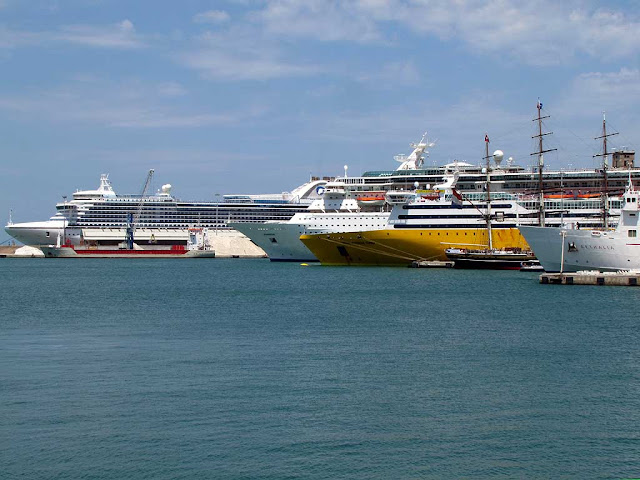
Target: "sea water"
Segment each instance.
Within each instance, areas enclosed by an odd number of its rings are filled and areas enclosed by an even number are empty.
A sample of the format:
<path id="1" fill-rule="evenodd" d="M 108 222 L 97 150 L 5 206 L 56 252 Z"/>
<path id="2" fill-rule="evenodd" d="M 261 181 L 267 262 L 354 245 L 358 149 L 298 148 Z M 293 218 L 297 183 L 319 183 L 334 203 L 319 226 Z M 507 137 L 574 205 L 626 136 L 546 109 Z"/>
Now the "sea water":
<path id="1" fill-rule="evenodd" d="M 233 479 L 578 478 L 640 478 L 640 289 L 629 287 L 539 285 L 536 273 L 437 269 L 329 267 L 274 263 L 261 259 L 7 259 L 0 262 L 0 478 L 176 479 L 211 478 Z"/>

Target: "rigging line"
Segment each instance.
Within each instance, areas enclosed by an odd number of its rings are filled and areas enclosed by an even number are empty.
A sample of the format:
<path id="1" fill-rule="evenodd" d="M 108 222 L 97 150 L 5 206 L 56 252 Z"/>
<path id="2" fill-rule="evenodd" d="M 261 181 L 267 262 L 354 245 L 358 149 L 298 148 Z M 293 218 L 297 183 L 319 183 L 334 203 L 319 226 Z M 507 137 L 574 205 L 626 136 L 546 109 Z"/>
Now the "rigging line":
<path id="1" fill-rule="evenodd" d="M 587 139 L 578 135 L 569 128 L 563 126 L 563 130 L 567 131 L 576 138 L 581 141 L 584 146 L 591 146 L 591 139 Z M 544 112 L 550 116 L 557 117 L 553 112 L 548 110 L 549 109 L 543 108 Z M 562 137 L 562 131 L 558 132 L 554 132 L 554 137 L 559 138 L 557 137 Z M 556 142 L 556 145 L 566 151 L 565 147 Z M 542 125 L 546 127 L 546 123 L 542 120 Z"/>
<path id="2" fill-rule="evenodd" d="M 380 246 L 380 247 L 389 249 L 396 250 L 406 255 L 412 255 L 408 257 L 401 257 L 397 254 L 398 258 L 405 258 L 419 260 L 427 260 L 438 257 L 438 255 L 435 255 L 431 257 L 422 257 L 413 255 L 408 252 L 403 251 L 397 248 L 392 248 L 374 240 L 369 239 L 369 241 L 373 242 L 375 244 Z"/>
<path id="3" fill-rule="evenodd" d="M 365 238 L 367 240 L 384 251 L 381 252 L 371 247 L 365 248 L 363 246 L 362 250 L 374 253 L 380 253 L 397 258 L 401 258 L 410 260 L 414 260 L 422 258 L 414 255 L 409 252 L 404 251 L 398 248 L 389 246 L 371 239 Z M 352 244 L 348 244 L 351 246 L 357 248 L 357 246 Z"/>
<path id="4" fill-rule="evenodd" d="M 593 139 L 587 139 L 578 135 L 578 134 L 568 128 L 566 128 L 566 132 L 567 131 L 577 139 L 586 147 L 591 147 L 592 145 Z"/>
<path id="5" fill-rule="evenodd" d="M 383 250 L 387 249 L 388 251 L 380 251 L 364 245 L 361 245 L 343 242 L 327 237 L 325 240 L 330 243 L 338 244 L 338 245 L 351 247 L 357 250 L 361 250 L 370 253 L 381 253 L 395 258 L 399 258 L 409 260 L 418 260 L 422 258 L 415 256 L 396 248 L 392 248 L 379 243 L 372 240 L 366 239 L 374 244 L 374 245 L 382 247 Z M 396 250 L 400 252 L 399 254 L 392 251 Z"/>
<path id="6" fill-rule="evenodd" d="M 608 119 L 607 122 L 608 130 L 610 127 L 612 131 L 617 132 L 618 139 L 623 140 L 623 142 L 617 141 L 619 142 L 613 141 L 607 141 L 617 145 L 621 145 L 625 143 L 629 144 L 633 144 L 633 142 L 629 142 L 627 137 L 623 134 L 619 132 L 621 131 L 613 125 Z"/>
<path id="7" fill-rule="evenodd" d="M 495 139 L 494 142 L 495 143 L 495 140 L 499 140 L 512 135 L 517 132 L 521 132 L 528 131 L 529 127 L 529 123 L 523 121 L 522 125 L 521 126 L 517 126 L 513 128 L 502 133 L 492 134 L 492 139 Z"/>
<path id="8" fill-rule="evenodd" d="M 437 254 L 427 257 L 423 257 L 415 255 L 397 248 L 394 248 L 369 238 L 364 238 L 368 241 L 379 247 L 384 251 L 381 252 L 370 247 L 366 249 L 364 245 L 356 245 L 342 242 L 342 246 L 347 246 L 362 250 L 371 253 L 381 253 L 396 258 L 400 258 L 410 260 L 429 260 L 438 258 L 442 255 Z M 327 238 L 327 241 L 331 241 L 335 243 L 340 243 L 339 241 Z M 451 243 L 451 245 L 456 245 L 460 243 Z M 400 252 L 394 254 L 393 250 Z"/>

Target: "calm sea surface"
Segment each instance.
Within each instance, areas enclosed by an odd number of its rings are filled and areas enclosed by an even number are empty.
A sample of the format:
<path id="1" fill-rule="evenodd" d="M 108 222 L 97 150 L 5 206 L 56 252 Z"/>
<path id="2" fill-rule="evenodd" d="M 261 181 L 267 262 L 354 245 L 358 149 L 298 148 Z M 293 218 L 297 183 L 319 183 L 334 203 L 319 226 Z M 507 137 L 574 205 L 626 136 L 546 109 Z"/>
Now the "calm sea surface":
<path id="1" fill-rule="evenodd" d="M 270 263 L 266 260 L 90 259 L 0 259 L 0 478 L 176 479 L 209 478 L 235 479 L 576 478 L 640 478 L 640 288 L 539 285 L 536 273 L 384 268 L 338 268 Z"/>

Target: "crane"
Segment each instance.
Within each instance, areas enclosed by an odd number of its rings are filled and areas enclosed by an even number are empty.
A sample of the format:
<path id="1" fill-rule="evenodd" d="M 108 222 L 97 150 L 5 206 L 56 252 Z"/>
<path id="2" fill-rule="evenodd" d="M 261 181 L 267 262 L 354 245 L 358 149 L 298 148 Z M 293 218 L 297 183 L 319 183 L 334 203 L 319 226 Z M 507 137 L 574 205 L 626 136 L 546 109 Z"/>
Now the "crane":
<path id="1" fill-rule="evenodd" d="M 127 249 L 133 250 L 134 238 L 134 232 L 137 224 L 140 218 L 142 212 L 144 199 L 154 173 L 154 169 L 150 169 L 141 192 L 139 204 L 135 214 L 129 213 L 127 221 L 126 236 L 125 240 L 127 245 Z"/>

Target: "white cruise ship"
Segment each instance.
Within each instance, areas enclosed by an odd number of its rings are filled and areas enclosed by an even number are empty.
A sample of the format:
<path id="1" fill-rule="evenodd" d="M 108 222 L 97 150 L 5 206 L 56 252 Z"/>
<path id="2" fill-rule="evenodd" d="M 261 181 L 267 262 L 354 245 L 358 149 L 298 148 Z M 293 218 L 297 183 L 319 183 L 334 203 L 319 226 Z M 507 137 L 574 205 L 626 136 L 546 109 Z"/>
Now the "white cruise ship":
<path id="1" fill-rule="evenodd" d="M 347 197 L 343 185 L 337 185 L 328 183 L 321 199 L 316 200 L 302 213 L 296 213 L 289 221 L 271 221 L 258 223 L 250 222 L 241 223 L 231 222 L 230 226 L 248 237 L 267 254 L 271 261 L 316 261 L 316 258 L 299 239 L 301 235 L 339 231 L 349 231 L 372 230 L 384 227 L 390 212 L 374 207 L 366 208 L 353 197 Z"/>
<path id="2" fill-rule="evenodd" d="M 65 200 L 56 205 L 57 213 L 47 221 L 19 223 L 9 222 L 4 230 L 15 239 L 27 245 L 49 245 L 55 243 L 58 236 L 62 236 L 68 244 L 78 244 L 85 239 L 101 239 L 122 242 L 131 218 L 135 217 L 136 237 L 142 240 L 164 243 L 170 243 L 187 237 L 188 227 L 206 227 L 212 231 L 230 230 L 226 223 L 233 221 L 261 221 L 290 219 L 296 212 L 304 211 L 319 196 L 318 191 L 328 182 L 328 178 L 314 178 L 291 192 L 267 195 L 223 195 L 223 202 L 194 202 L 182 201 L 171 195 L 171 185 L 165 185 L 154 195 L 119 195 L 114 191 L 107 174 L 102 174 L 98 189 L 74 192 L 70 201 Z"/>

